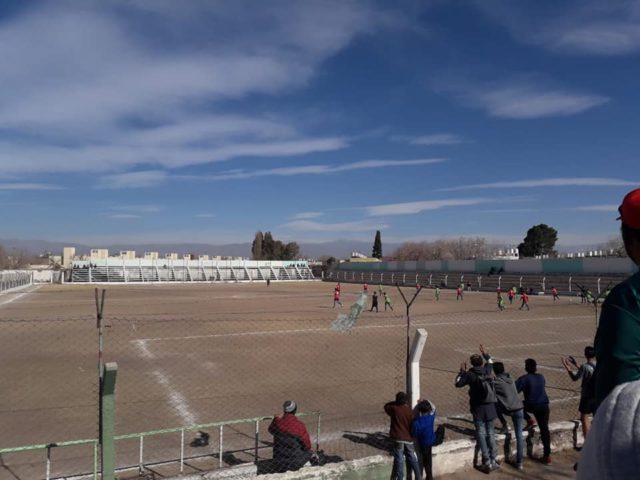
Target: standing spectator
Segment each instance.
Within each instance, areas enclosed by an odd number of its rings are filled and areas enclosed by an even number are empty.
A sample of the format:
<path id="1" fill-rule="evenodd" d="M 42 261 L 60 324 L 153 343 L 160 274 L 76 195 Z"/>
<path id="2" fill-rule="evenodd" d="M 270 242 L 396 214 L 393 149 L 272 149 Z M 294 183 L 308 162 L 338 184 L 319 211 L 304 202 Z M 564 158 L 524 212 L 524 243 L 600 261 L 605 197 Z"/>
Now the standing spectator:
<path id="1" fill-rule="evenodd" d="M 562 357 L 562 363 L 573 382 L 582 379 L 581 388 L 581 393 L 579 407 L 580 412 L 584 439 L 586 438 L 590 428 L 590 415 L 595 414 L 595 385 L 593 377 L 596 365 L 595 350 L 591 345 L 584 348 L 584 355 L 587 361 L 578 368 L 576 360 L 572 357 Z M 577 369 L 575 372 L 573 366 Z"/>
<path id="2" fill-rule="evenodd" d="M 457 300 L 463 300 L 463 289 L 461 283 L 457 288 Z"/>
<path id="3" fill-rule="evenodd" d="M 432 467 L 432 448 L 436 443 L 436 435 L 434 429 L 436 414 L 436 406 L 428 400 L 423 400 L 418 403 L 417 411 L 419 416 L 414 419 L 412 425 L 412 436 L 417 439 L 421 454 L 422 460 L 422 465 L 425 472 L 425 480 L 433 480 Z"/>
<path id="4" fill-rule="evenodd" d="M 284 402 L 283 407 L 284 414 L 281 417 L 276 415 L 267 430 L 274 436 L 273 453 L 273 460 L 275 471 L 280 472 L 299 470 L 303 466 L 311 459 L 312 454 L 310 438 L 307 430 L 305 424 L 296 417 L 297 406 L 294 401 L 289 400 Z"/>
<path id="5" fill-rule="evenodd" d="M 389 307 L 390 310 L 393 311 L 393 309 L 390 296 L 385 292 L 383 292 L 384 300 L 385 311 L 387 311 L 387 307 Z"/>
<path id="6" fill-rule="evenodd" d="M 436 301 L 439 301 L 440 297 L 440 287 L 438 286 L 436 286 L 435 291 L 435 297 Z"/>
<path id="7" fill-rule="evenodd" d="M 483 366 L 483 359 L 478 353 L 470 356 L 471 368 L 467 370 L 466 362 L 462 364 L 454 384 L 458 388 L 469 386 L 469 402 L 475 428 L 476 441 L 480 448 L 482 456 L 482 464 L 480 468 L 483 472 L 488 473 L 498 468 L 496 460 L 497 451 L 494 426 L 494 421 L 497 417 L 496 406 L 496 398 L 491 377 L 491 366 L 488 362 Z"/>
<path id="8" fill-rule="evenodd" d="M 551 292 L 552 292 L 553 300 L 554 302 L 558 300 L 559 298 L 559 296 L 558 291 L 556 287 L 552 287 Z"/>
<path id="9" fill-rule="evenodd" d="M 343 306 L 340 299 L 340 291 L 337 287 L 334 292 L 334 297 L 333 308 L 335 308 L 336 304 L 336 303 L 340 305 L 341 308 Z"/>
<path id="10" fill-rule="evenodd" d="M 596 408 L 617 385 L 640 379 L 640 271 L 612 289 L 603 304 L 594 344 L 597 363 L 595 370 L 595 384 Z M 621 233 L 627 254 L 636 265 L 640 265 L 640 189 L 636 189 L 626 195 L 620 207 Z"/>
<path id="11" fill-rule="evenodd" d="M 525 370 L 527 374 L 520 377 L 516 380 L 516 387 L 518 392 L 523 392 L 524 396 L 524 408 L 528 427 L 535 425 L 528 414 L 529 413 L 533 414 L 539 426 L 541 439 L 543 444 L 543 453 L 542 462 L 547 465 L 551 464 L 550 452 L 550 443 L 549 420 L 550 415 L 549 402 L 545 387 L 546 383 L 544 376 L 537 373 L 537 362 L 533 359 L 529 358 L 525 360 Z"/>
<path id="12" fill-rule="evenodd" d="M 378 296 L 376 291 L 373 292 L 372 301 L 372 305 L 370 311 L 373 311 L 375 307 L 376 312 L 378 313 Z"/>
<path id="13" fill-rule="evenodd" d="M 525 306 L 527 310 L 531 310 L 530 309 L 528 302 L 529 298 L 527 293 L 523 290 L 522 289 L 521 296 L 521 302 L 522 302 L 520 307 L 519 310 L 522 310 Z"/>
<path id="14" fill-rule="evenodd" d="M 498 416 L 503 426 L 503 430 L 509 430 L 503 415 L 508 415 L 512 419 L 516 440 L 516 454 L 515 465 L 518 470 L 523 470 L 524 446 L 523 430 L 524 418 L 524 407 L 519 395 L 514 381 L 506 371 L 502 362 L 494 362 L 481 344 L 480 349 L 483 356 L 488 363 L 492 364 L 495 376 L 494 385 L 497 401 L 496 405 Z"/>
<path id="15" fill-rule="evenodd" d="M 405 458 L 414 475 L 416 480 L 421 480 L 421 473 L 411 434 L 411 429 L 413 417 L 413 412 L 408 403 L 409 399 L 405 392 L 398 392 L 395 397 L 395 401 L 385 404 L 384 409 L 386 413 L 390 416 L 390 427 L 389 436 L 394 443 L 394 448 L 393 453 L 394 459 L 391 480 L 402 480 L 404 477 L 404 460 Z"/>

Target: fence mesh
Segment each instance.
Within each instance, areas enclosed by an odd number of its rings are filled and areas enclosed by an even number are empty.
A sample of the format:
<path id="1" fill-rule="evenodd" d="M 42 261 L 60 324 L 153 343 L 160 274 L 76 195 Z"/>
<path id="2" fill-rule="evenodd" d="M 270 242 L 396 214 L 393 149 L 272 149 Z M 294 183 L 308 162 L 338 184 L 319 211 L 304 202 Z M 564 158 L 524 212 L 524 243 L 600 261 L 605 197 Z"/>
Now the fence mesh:
<path id="1" fill-rule="evenodd" d="M 313 449 L 318 445 L 329 460 L 358 458 L 388 451 L 388 420 L 381 407 L 405 386 L 406 326 L 405 306 L 394 285 L 370 285 L 366 303 L 350 331 L 336 331 L 330 326 L 362 296 L 362 284 L 342 284 L 342 307 L 333 307 L 334 282 L 308 282 L 299 284 L 126 286 L 108 287 L 104 319 L 104 361 L 118 363 L 116 391 L 117 467 L 151 469 L 164 475 L 257 462 L 261 472 L 280 467 L 272 461 L 274 437 L 268 428 L 274 415 L 282 415 L 284 400 L 294 400 L 309 432 Z M 580 384 L 572 382 L 560 364 L 560 356 L 571 355 L 579 359 L 585 345 L 592 343 L 595 329 L 593 307 L 563 296 L 556 302 L 547 297 L 531 299 L 531 311 L 519 311 L 517 302 L 498 312 L 494 293 L 466 292 L 463 300 L 456 300 L 455 291 L 443 290 L 438 301 L 432 289 L 423 289 L 411 309 L 411 336 L 417 327 L 427 329 L 428 339 L 421 363 L 422 395 L 437 405 L 440 420 L 449 426 L 448 439 L 471 434 L 466 390 L 454 389 L 453 382 L 461 362 L 477 351 L 480 343 L 516 377 L 523 373 L 524 358 L 535 357 L 547 381 L 552 421 L 576 419 Z M 44 286 L 25 300 L 0 309 L 0 380 L 9 387 L 0 392 L 0 448 L 98 437 L 97 336 L 92 287 Z M 91 450 L 78 448 L 54 454 L 52 477 L 91 471 Z M 39 472 L 23 478 L 42 477 L 42 454 L 2 454 L 2 460 L 13 472 Z M 394 310 L 385 307 L 381 297 L 379 313 L 370 311 L 372 290 L 387 292 Z M 412 298 L 415 287 L 404 287 L 406 298 Z"/>

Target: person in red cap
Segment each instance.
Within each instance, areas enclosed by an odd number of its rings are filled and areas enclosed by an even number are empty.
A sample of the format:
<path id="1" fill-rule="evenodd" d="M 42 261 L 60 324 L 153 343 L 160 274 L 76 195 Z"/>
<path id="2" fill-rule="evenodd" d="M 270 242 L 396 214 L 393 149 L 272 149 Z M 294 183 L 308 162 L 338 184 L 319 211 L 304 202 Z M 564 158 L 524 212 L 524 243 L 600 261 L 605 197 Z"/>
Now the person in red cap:
<path id="1" fill-rule="evenodd" d="M 594 343 L 595 353 L 598 360 L 594 373 L 596 404 L 596 408 L 618 384 L 640 380 L 640 271 L 613 288 L 603 304 Z M 621 224 L 621 234 L 627 254 L 636 265 L 640 265 L 640 188 L 627 194 L 619 208 Z"/>

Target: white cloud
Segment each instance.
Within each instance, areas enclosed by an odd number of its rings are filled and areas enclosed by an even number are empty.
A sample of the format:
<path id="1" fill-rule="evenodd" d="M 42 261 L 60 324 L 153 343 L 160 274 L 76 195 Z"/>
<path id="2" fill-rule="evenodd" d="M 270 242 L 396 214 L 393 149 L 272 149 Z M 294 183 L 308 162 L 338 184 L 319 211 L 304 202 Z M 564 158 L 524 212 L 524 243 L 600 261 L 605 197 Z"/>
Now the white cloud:
<path id="1" fill-rule="evenodd" d="M 439 191 L 455 191 L 475 189 L 491 189 L 514 188 L 560 187 L 573 186 L 607 187 L 628 186 L 636 186 L 638 182 L 612 178 L 588 177 L 578 177 L 576 178 L 556 178 L 531 180 L 511 181 L 466 185 L 439 189 Z"/>
<path id="2" fill-rule="evenodd" d="M 137 219 L 142 217 L 140 215 L 132 214 L 111 214 L 107 216 L 112 219 Z"/>
<path id="3" fill-rule="evenodd" d="M 411 138 L 409 141 L 410 144 L 417 145 L 423 145 L 427 146 L 432 145 L 453 145 L 463 143 L 466 141 L 460 136 L 455 134 L 449 133 L 440 133 L 436 134 L 427 135 Z"/>
<path id="4" fill-rule="evenodd" d="M 0 190 L 59 190 L 63 188 L 56 185 L 39 183 L 0 183 Z"/>
<path id="5" fill-rule="evenodd" d="M 246 171 L 237 169 L 216 174 L 196 177 L 192 177 L 184 176 L 183 178 L 198 180 L 219 180 L 242 179 L 267 176 L 321 175 L 323 175 L 355 170 L 394 167 L 392 168 L 440 163 L 446 161 L 446 159 L 416 159 L 414 160 L 369 160 L 350 163 L 333 165 L 327 164 L 284 167 L 271 169 Z"/>
<path id="6" fill-rule="evenodd" d="M 101 188 L 115 189 L 134 188 L 156 187 L 162 184 L 169 178 L 167 172 L 155 170 L 157 171 L 148 171 L 132 172 L 121 174 L 116 174 L 104 176 L 100 181 L 98 186 Z"/>
<path id="7" fill-rule="evenodd" d="M 365 209 L 370 216 L 397 215 L 416 214 L 425 211 L 432 210 L 436 210 L 448 207 L 476 205 L 492 201 L 493 200 L 482 198 L 469 198 L 461 199 L 430 200 L 411 202 L 380 205 L 365 207 Z"/>
<path id="8" fill-rule="evenodd" d="M 532 45 L 538 45 L 553 51 L 566 54 L 599 55 L 606 56 L 630 54 L 640 51 L 640 3 L 636 0 L 603 2 L 596 0 L 580 0 L 576 1 L 554 2 L 541 6 L 539 2 L 512 2 L 508 1 L 494 2 L 477 1 L 474 3 L 489 16 L 506 27 L 515 38 Z"/>
<path id="9" fill-rule="evenodd" d="M 345 148 L 349 141 L 337 138 L 311 138 L 300 131 L 304 124 L 245 109 L 241 115 L 225 113 L 222 101 L 244 99 L 250 95 L 280 95 L 305 87 L 323 61 L 348 46 L 355 37 L 388 28 L 403 28 L 407 23 L 401 14 L 386 12 L 365 2 L 295 2 L 285 5 L 275 2 L 189 2 L 178 7 L 171 2 L 139 0 L 135 2 L 90 2 L 72 1 L 38 4 L 0 22 L 0 58 L 12 68 L 0 70 L 0 125 L 5 139 L 0 146 L 0 174 L 40 172 L 107 172 L 122 173 L 135 168 L 173 168 L 250 156 L 291 156 Z M 29 138 L 32 142 L 12 143 L 12 132 Z"/>
<path id="10" fill-rule="evenodd" d="M 381 230 L 388 228 L 389 226 L 385 224 L 380 224 L 362 221 L 347 222 L 330 224 L 328 223 L 321 223 L 308 220 L 301 220 L 291 222 L 281 225 L 282 228 L 286 228 L 292 230 L 307 232 L 359 232 Z"/>
<path id="11" fill-rule="evenodd" d="M 302 212 L 297 214 L 292 217 L 295 220 L 306 220 L 310 219 L 317 218 L 324 215 L 324 213 L 320 212 Z"/>
<path id="12" fill-rule="evenodd" d="M 584 206 L 576 207 L 572 210 L 582 211 L 605 212 L 611 212 L 613 213 L 618 211 L 619 205 L 612 204 L 604 205 L 598 205 Z"/>

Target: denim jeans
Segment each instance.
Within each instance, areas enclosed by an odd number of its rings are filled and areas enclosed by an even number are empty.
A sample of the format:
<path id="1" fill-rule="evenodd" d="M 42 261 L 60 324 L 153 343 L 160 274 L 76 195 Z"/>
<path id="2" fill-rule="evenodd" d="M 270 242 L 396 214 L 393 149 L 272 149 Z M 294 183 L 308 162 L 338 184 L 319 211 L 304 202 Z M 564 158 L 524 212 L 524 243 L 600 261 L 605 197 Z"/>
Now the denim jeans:
<path id="1" fill-rule="evenodd" d="M 422 480 L 418 459 L 412 442 L 405 442 L 395 441 L 393 454 L 394 460 L 391 476 L 391 480 L 404 480 L 404 460 L 406 459 L 408 466 L 413 472 L 415 480 Z"/>
<path id="2" fill-rule="evenodd" d="M 483 464 L 487 464 L 496 459 L 496 454 L 497 450 L 493 420 L 489 421 L 485 421 L 478 419 L 474 419 L 476 439 L 481 451 Z"/>
<path id="3" fill-rule="evenodd" d="M 513 424 L 515 432 L 516 440 L 516 463 L 522 463 L 524 455 L 524 439 L 523 435 L 524 415 L 524 410 L 521 409 L 507 413 L 512 419 Z"/>

